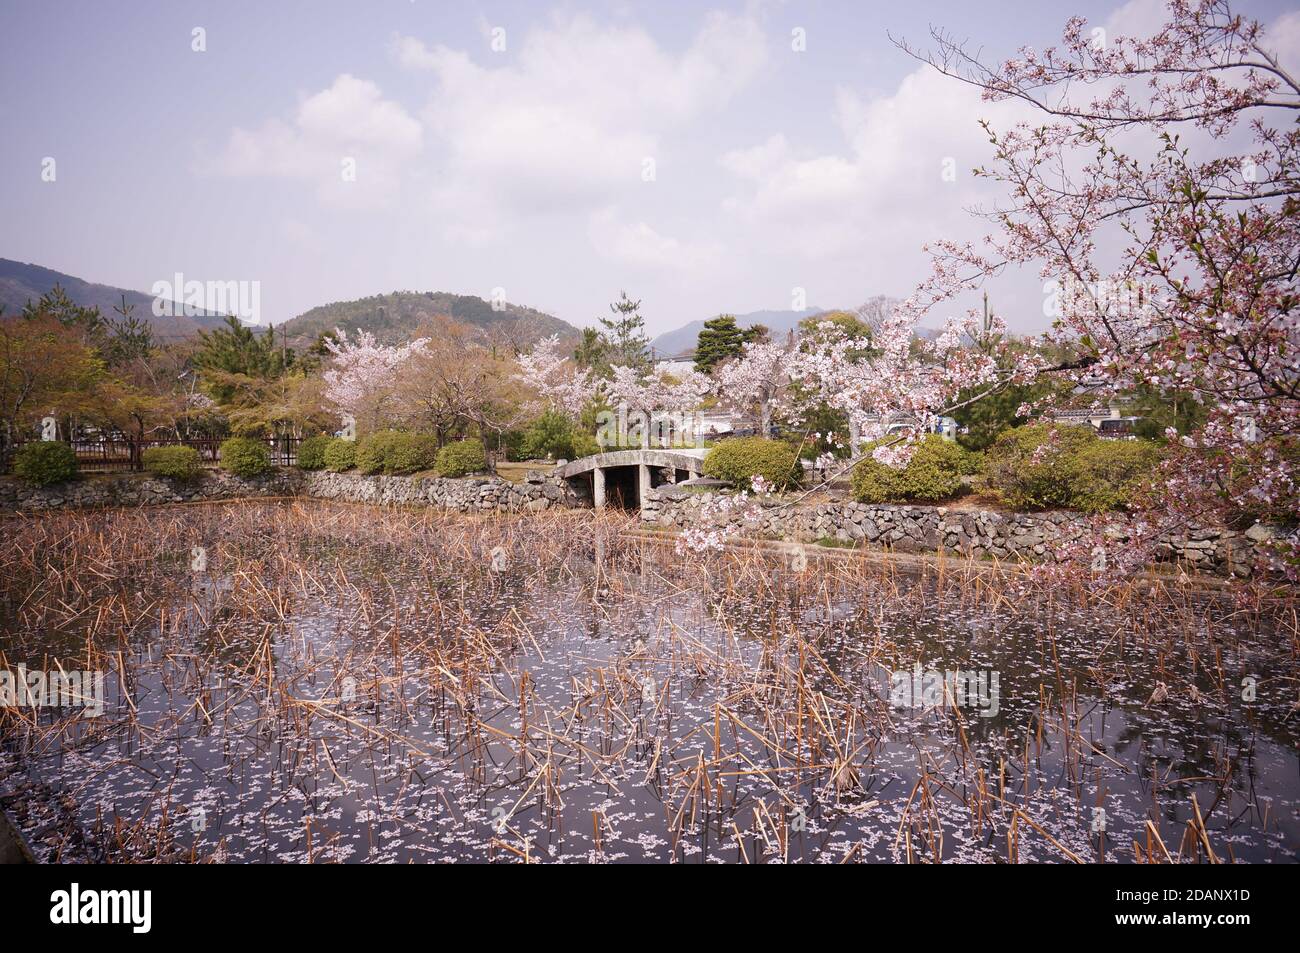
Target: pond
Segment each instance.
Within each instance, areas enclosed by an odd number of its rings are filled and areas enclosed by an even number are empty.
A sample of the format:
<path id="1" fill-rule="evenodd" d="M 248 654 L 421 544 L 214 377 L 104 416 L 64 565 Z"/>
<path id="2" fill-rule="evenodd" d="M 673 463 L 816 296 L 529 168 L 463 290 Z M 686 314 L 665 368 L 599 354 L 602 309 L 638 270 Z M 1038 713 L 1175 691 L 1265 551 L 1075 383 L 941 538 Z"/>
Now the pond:
<path id="1" fill-rule="evenodd" d="M 1289 593 L 1236 594 L 1136 580 L 1041 591 L 1032 580 L 962 561 L 902 564 L 853 554 L 748 550 L 680 557 L 668 541 L 638 536 L 626 515 L 577 512 L 484 518 L 346 505 L 263 502 L 5 517 L 0 556 L 0 660 L 9 671 L 88 674 L 80 695 L 0 709 L 0 797 L 45 860 L 276 862 L 1068 862 L 1201 861 L 1294 862 L 1300 842 L 1295 602 Z"/>

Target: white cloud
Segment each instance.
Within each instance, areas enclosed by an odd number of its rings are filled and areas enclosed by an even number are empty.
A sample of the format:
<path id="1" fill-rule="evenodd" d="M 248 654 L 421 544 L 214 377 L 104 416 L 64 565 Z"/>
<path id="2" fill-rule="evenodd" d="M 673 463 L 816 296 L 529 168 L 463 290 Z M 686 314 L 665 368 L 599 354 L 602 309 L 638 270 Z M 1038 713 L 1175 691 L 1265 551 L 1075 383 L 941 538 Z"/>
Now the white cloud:
<path id="1" fill-rule="evenodd" d="M 1110 40 L 1119 35 L 1134 37 L 1148 37 L 1154 35 L 1168 20 L 1168 9 L 1166 0 L 1130 0 L 1111 13 L 1099 25 L 1105 29 Z"/>
<path id="2" fill-rule="evenodd" d="M 337 205 L 367 208 L 390 204 L 400 188 L 401 169 L 422 150 L 422 125 L 398 103 L 384 99 L 377 84 L 342 73 L 330 87 L 302 100 L 292 121 L 269 119 L 255 130 L 233 129 L 223 152 L 200 164 L 200 171 L 225 176 L 271 176 L 297 178 L 314 183 L 322 200 Z M 355 167 L 355 181 L 345 177 L 345 163 Z"/>
<path id="3" fill-rule="evenodd" d="M 978 90 L 921 65 L 889 92 L 869 98 L 842 87 L 824 108 L 834 120 L 844 141 L 840 149 L 801 150 L 780 132 L 719 157 L 719 166 L 731 175 L 732 188 L 721 205 L 734 224 L 736 240 L 728 245 L 728 257 L 747 262 L 751 272 L 782 267 L 819 300 L 851 301 L 853 295 L 882 291 L 906 295 L 927 272 L 929 260 L 920 248 L 939 239 L 976 240 L 995 226 L 970 212 L 1006 201 L 1005 187 L 971 176 L 973 167 L 991 164 L 991 146 L 978 120 L 987 119 L 997 131 L 1006 131 L 1020 121 L 1043 122 L 1043 114 L 1018 101 L 985 102 Z M 1120 34 L 1150 35 L 1168 19 L 1162 0 L 1133 0 L 1102 21 L 1111 39 Z M 1038 279 L 1031 269 L 1000 281 L 998 304 L 1018 307 L 1012 325 L 1039 324 Z M 1288 13 L 1274 21 L 1266 31 L 1266 44 L 1276 50 L 1283 62 L 1300 53 L 1300 14 Z M 1192 128 L 1182 130 L 1183 142 L 1203 156 L 1243 148 L 1249 132 L 1244 128 L 1220 142 Z M 1121 141 L 1137 156 L 1152 156 L 1160 149 L 1156 137 L 1139 128 Z M 946 182 L 941 173 L 948 158 L 957 176 Z M 1113 249 L 1123 248 L 1123 237 L 1115 236 Z"/>
<path id="4" fill-rule="evenodd" d="M 644 221 L 624 222 L 617 208 L 609 207 L 594 212 L 590 217 L 588 231 L 592 246 L 604 257 L 635 268 L 684 272 L 700 271 L 715 267 L 722 254 L 722 248 L 717 242 L 685 242 L 659 232 Z"/>
<path id="5" fill-rule="evenodd" d="M 462 52 L 400 36 L 393 40 L 393 55 L 405 67 L 433 72 L 438 84 L 422 116 L 444 155 L 434 200 L 445 226 L 455 234 L 485 240 L 499 234 L 518 218 L 561 211 L 582 213 L 600 209 L 641 186 L 642 160 L 661 157 L 667 135 L 726 105 L 756 76 L 766 57 L 765 41 L 757 23 L 747 18 L 712 13 L 684 52 L 677 55 L 663 49 L 640 28 L 602 25 L 584 16 L 560 19 L 525 36 L 512 60 L 485 52 L 482 64 Z"/>
<path id="6" fill-rule="evenodd" d="M 867 100 L 844 88 L 838 91 L 832 112 L 846 144 L 841 152 L 800 155 L 780 133 L 757 145 L 725 154 L 719 163 L 734 176 L 737 189 L 724 201 L 724 208 L 779 252 L 813 258 L 844 256 L 896 263 L 909 273 L 917 273 L 921 244 L 939 238 L 965 237 L 974 230 L 967 207 L 989 197 L 988 190 L 971 176 L 971 169 L 987 158 L 988 142 L 976 120 L 985 116 L 1004 128 L 1025 113 L 1016 103 L 983 103 L 977 92 L 925 66 L 906 76 L 894 93 Z M 943 174 L 949 159 L 956 181 L 946 181 Z"/>

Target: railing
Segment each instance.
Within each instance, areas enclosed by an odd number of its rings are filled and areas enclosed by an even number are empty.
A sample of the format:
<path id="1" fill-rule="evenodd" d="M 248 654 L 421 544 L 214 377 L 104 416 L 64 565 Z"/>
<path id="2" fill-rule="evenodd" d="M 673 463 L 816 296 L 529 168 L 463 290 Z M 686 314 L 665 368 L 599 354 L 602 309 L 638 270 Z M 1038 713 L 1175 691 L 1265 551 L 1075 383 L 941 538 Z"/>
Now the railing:
<path id="1" fill-rule="evenodd" d="M 219 448 L 225 438 L 145 439 L 126 438 L 114 439 L 103 438 L 62 441 L 73 449 L 77 457 L 79 468 L 82 472 L 139 471 L 143 469 L 142 456 L 146 449 L 163 446 L 188 446 L 198 450 L 203 466 L 213 468 L 219 466 L 220 458 Z M 298 447 L 302 438 L 289 436 L 265 437 L 272 465 L 289 466 L 296 464 Z M 13 456 L 23 444 L 13 443 L 0 448 L 0 473 L 10 473 Z"/>

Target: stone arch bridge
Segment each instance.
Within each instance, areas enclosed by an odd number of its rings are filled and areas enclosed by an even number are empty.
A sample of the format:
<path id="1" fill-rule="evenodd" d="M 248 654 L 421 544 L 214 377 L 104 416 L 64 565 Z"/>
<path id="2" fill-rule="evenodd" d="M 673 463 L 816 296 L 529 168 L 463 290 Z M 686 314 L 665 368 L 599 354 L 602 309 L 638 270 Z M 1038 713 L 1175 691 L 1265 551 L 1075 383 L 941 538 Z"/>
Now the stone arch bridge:
<path id="1" fill-rule="evenodd" d="M 646 490 L 665 484 L 671 484 L 702 475 L 705 449 L 658 449 L 650 448 L 613 451 L 577 459 L 556 470 L 556 474 L 571 482 L 589 485 L 594 506 L 599 509 L 611 504 L 629 509 L 640 509 Z"/>

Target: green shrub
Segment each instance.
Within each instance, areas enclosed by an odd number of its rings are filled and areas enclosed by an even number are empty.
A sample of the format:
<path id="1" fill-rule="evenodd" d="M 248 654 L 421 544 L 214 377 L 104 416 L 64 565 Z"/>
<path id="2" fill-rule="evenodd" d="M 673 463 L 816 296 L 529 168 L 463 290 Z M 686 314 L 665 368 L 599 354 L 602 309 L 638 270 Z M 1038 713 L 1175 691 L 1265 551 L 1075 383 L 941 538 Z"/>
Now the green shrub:
<path id="1" fill-rule="evenodd" d="M 1160 459 L 1160 450 L 1155 444 L 1141 440 L 1108 440 L 1099 438 L 1094 443 L 1082 446 L 1074 456 L 1070 466 L 1071 504 L 1073 508 L 1087 512 L 1100 512 L 1122 508 L 1135 501 Z"/>
<path id="2" fill-rule="evenodd" d="M 405 474 L 431 468 L 434 464 L 437 453 L 436 441 L 431 435 L 389 430 L 370 433 L 356 442 L 355 464 L 364 474 Z"/>
<path id="3" fill-rule="evenodd" d="M 986 452 L 985 485 L 1000 495 L 1006 503 L 1017 508 L 1069 507 L 1072 500 L 1070 484 L 1070 461 L 1081 447 L 1098 439 L 1090 427 L 1032 424 L 1004 431 Z"/>
<path id="4" fill-rule="evenodd" d="M 520 456 L 526 459 L 537 458 L 556 459 L 563 458 L 571 460 L 602 452 L 602 448 L 593 435 L 580 424 L 576 425 L 567 417 L 555 411 L 547 411 L 531 423 L 524 432 L 517 449 Z"/>
<path id="5" fill-rule="evenodd" d="M 147 471 L 156 475 L 173 479 L 188 481 L 196 479 L 202 471 L 201 458 L 199 451 L 191 447 L 177 445 L 152 447 L 144 450 L 141 457 L 143 466 Z"/>
<path id="6" fill-rule="evenodd" d="M 323 454 L 325 467 L 333 472 L 342 472 L 352 469 L 356 464 L 356 441 L 339 438 L 332 438 L 326 446 Z"/>
<path id="7" fill-rule="evenodd" d="M 38 486 L 47 486 L 75 479 L 79 471 L 75 453 L 69 445 L 58 441 L 36 441 L 25 444 L 16 452 L 13 463 L 13 473 L 25 481 Z"/>
<path id="8" fill-rule="evenodd" d="M 529 458 L 572 458 L 575 432 L 573 424 L 567 417 L 555 411 L 548 410 L 529 425 L 524 434 L 521 450 Z"/>
<path id="9" fill-rule="evenodd" d="M 970 466 L 967 453 L 955 443 L 935 434 L 930 434 L 920 440 L 906 466 L 895 469 L 868 456 L 854 466 L 851 478 L 853 496 L 858 502 L 875 503 L 939 502 L 955 497 L 963 488 L 962 475 Z"/>
<path id="10" fill-rule="evenodd" d="M 304 439 L 300 442 L 297 455 L 297 465 L 300 469 L 310 471 L 317 471 L 326 468 L 326 461 L 325 457 L 326 449 L 334 438 L 327 435 L 316 435 Z"/>
<path id="11" fill-rule="evenodd" d="M 221 468 L 241 478 L 257 477 L 269 473 L 272 469 L 268 447 L 263 441 L 248 437 L 236 437 L 225 440 L 219 448 Z"/>
<path id="12" fill-rule="evenodd" d="M 1144 441 L 1104 440 L 1089 427 L 1033 424 L 1002 433 L 986 453 L 985 485 L 999 494 L 1008 505 L 1021 509 L 1066 508 L 1096 512 L 1126 506 L 1159 459 L 1159 448 Z"/>
<path id="13" fill-rule="evenodd" d="M 356 440 L 355 455 L 355 465 L 364 474 L 370 475 L 381 473 L 384 468 L 384 462 L 389 448 L 397 431 L 386 430 L 370 433 Z"/>
<path id="14" fill-rule="evenodd" d="M 407 474 L 429 469 L 433 467 L 438 454 L 437 440 L 431 435 L 418 433 L 398 433 L 387 444 L 384 456 L 384 472 L 388 474 Z"/>
<path id="15" fill-rule="evenodd" d="M 985 460 L 983 452 L 962 447 L 960 467 L 960 473 L 964 476 L 976 476 L 984 472 Z"/>
<path id="16" fill-rule="evenodd" d="M 798 484 L 802 472 L 793 449 L 785 442 L 761 437 L 727 438 L 711 449 L 704 459 L 703 470 L 706 475 L 727 481 L 738 487 L 747 487 L 755 476 L 761 476 L 777 490 Z"/>
<path id="17" fill-rule="evenodd" d="M 527 459 L 527 454 L 525 450 L 525 430 L 512 429 L 503 432 L 499 435 L 498 446 L 507 461 L 519 461 Z"/>
<path id="18" fill-rule="evenodd" d="M 482 443 L 476 440 L 463 440 L 445 445 L 437 455 L 436 468 L 438 475 L 444 477 L 460 477 L 486 468 L 486 459 Z"/>
<path id="19" fill-rule="evenodd" d="M 601 447 L 595 436 L 584 432 L 576 432 L 573 438 L 570 459 L 577 459 L 598 454 L 604 452 L 604 448 Z"/>

